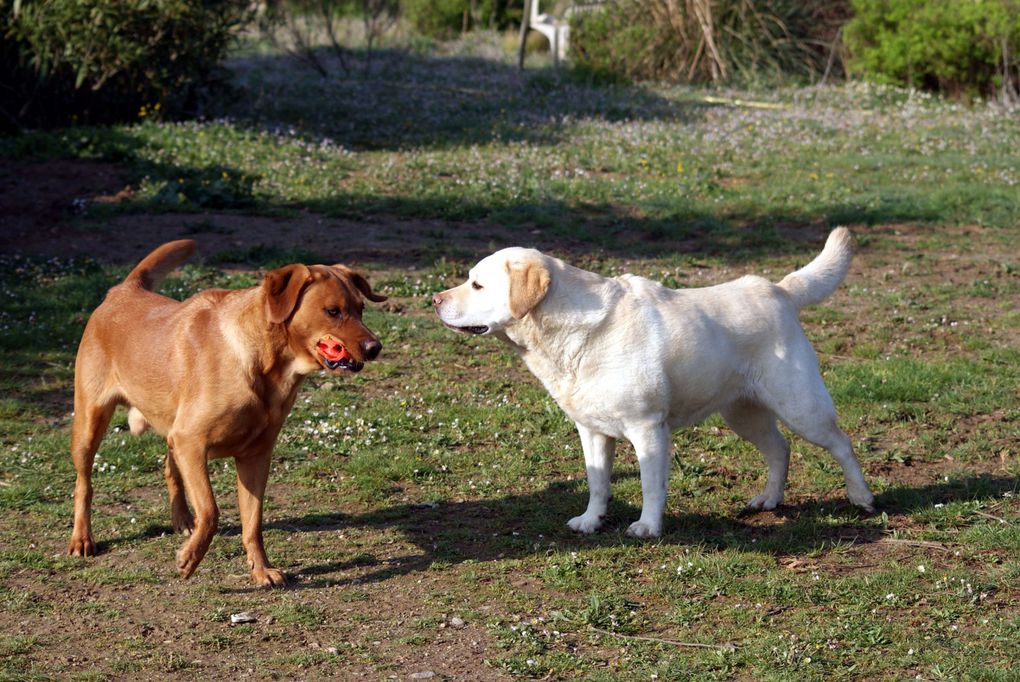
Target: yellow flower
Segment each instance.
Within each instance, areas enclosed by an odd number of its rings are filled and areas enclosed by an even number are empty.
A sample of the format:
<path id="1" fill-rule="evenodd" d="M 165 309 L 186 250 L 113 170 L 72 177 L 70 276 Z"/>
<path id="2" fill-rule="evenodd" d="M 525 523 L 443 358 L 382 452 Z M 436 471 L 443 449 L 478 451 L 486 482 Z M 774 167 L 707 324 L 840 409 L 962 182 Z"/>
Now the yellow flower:
<path id="1" fill-rule="evenodd" d="M 813 180 L 818 180 L 819 178 L 818 174 L 816 172 L 812 172 L 809 174 L 809 178 Z"/>
<path id="2" fill-rule="evenodd" d="M 678 161 L 676 169 L 678 174 L 682 174 L 683 172 L 683 165 L 682 161 Z"/>

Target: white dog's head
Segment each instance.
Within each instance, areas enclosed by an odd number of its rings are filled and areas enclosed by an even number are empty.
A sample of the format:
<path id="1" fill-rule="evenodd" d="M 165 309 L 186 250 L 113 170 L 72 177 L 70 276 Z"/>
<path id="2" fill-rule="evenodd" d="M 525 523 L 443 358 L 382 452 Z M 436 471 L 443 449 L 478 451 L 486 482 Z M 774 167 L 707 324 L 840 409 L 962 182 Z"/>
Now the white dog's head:
<path id="1" fill-rule="evenodd" d="M 468 280 L 463 284 L 432 296 L 438 316 L 445 325 L 459 332 L 474 334 L 484 334 L 501 331 L 508 325 L 524 317 L 540 303 L 549 289 L 550 275 L 545 256 L 534 249 L 512 247 L 497 252 L 481 260 L 469 273 Z"/>

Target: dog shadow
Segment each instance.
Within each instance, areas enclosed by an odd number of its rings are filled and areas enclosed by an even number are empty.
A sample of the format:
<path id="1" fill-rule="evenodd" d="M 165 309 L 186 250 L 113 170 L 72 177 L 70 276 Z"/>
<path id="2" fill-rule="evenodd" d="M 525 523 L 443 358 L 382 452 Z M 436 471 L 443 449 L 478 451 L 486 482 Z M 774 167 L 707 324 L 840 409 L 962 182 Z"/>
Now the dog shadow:
<path id="1" fill-rule="evenodd" d="M 581 481 L 558 481 L 533 494 L 478 500 L 398 505 L 363 514 L 314 514 L 274 521 L 265 527 L 294 532 L 330 532 L 361 529 L 396 531 L 419 549 L 406 556 L 379 558 L 363 553 L 351 559 L 291 568 L 292 589 L 311 589 L 345 584 L 376 583 L 441 565 L 523 558 L 565 549 L 580 550 L 650 542 L 627 537 L 624 531 L 641 513 L 636 506 L 615 500 L 611 501 L 603 531 L 593 535 L 578 535 L 566 527 L 565 520 L 584 511 L 588 491 Z M 815 500 L 783 506 L 773 512 L 751 512 L 736 509 L 707 512 L 684 511 L 666 516 L 663 537 L 650 541 L 678 547 L 693 546 L 719 551 L 729 549 L 780 556 L 798 555 L 835 545 L 874 543 L 887 536 L 887 529 L 866 521 L 869 516 L 843 499 Z M 1020 489 L 1020 477 L 978 474 L 918 487 L 895 487 L 876 496 L 877 513 L 885 513 L 894 527 L 898 516 L 908 516 L 940 504 L 961 501 L 989 501 Z M 358 577 L 346 575 L 356 569 Z"/>

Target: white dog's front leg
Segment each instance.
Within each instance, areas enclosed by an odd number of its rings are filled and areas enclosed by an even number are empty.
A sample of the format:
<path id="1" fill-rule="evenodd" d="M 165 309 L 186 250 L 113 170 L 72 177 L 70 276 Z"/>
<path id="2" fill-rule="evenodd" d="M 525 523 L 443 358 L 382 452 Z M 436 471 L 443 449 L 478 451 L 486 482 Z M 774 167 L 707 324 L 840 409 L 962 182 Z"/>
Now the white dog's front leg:
<path id="1" fill-rule="evenodd" d="M 589 504 L 584 514 L 570 519 L 567 524 L 572 530 L 588 534 L 596 532 L 601 526 L 605 518 L 608 502 L 610 498 L 611 473 L 615 450 L 615 440 L 602 434 L 596 433 L 579 423 L 576 425 L 581 441 L 584 454 L 589 490 Z"/>
<path id="2" fill-rule="evenodd" d="M 669 448 L 669 430 L 663 422 L 640 427 L 626 434 L 634 446 L 639 463 L 642 488 L 642 511 L 639 520 L 630 525 L 627 531 L 628 535 L 641 538 L 658 537 L 662 531 L 662 522 L 666 499 L 670 465 Z"/>

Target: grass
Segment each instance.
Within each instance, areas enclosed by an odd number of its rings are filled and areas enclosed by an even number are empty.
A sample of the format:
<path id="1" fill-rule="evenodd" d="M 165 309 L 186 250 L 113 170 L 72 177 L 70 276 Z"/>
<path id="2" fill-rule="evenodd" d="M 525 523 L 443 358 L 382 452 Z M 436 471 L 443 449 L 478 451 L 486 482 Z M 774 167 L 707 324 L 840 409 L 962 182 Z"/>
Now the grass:
<path id="1" fill-rule="evenodd" d="M 120 411 L 96 461 L 95 531 L 103 554 L 85 563 L 62 556 L 70 525 L 73 471 L 67 454 L 75 345 L 89 313 L 132 264 L 99 251 L 88 257 L 1 256 L 0 291 L 0 679 L 116 679 L 123 676 L 258 674 L 286 677 L 406 677 L 421 670 L 468 678 L 703 679 L 1017 679 L 1020 656 L 1020 466 L 1017 462 L 1018 381 L 1017 128 L 994 105 L 965 107 L 912 93 L 855 84 L 828 89 L 720 94 L 782 104 L 770 110 L 705 103 L 702 91 L 664 87 L 595 86 L 544 69 L 519 75 L 504 62 L 479 55 L 377 54 L 371 78 L 321 80 L 272 55 L 234 62 L 240 98 L 213 121 L 67 129 L 0 139 L 8 163 L 30 165 L 58 157 L 117 163 L 135 188 L 130 199 L 61 218 L 66 235 L 123 235 L 122 220 L 142 225 L 167 213 L 202 212 L 197 232 L 215 231 L 222 216 L 300 220 L 306 213 L 376 225 L 426 224 L 399 258 L 363 248 L 360 265 L 392 302 L 365 315 L 386 346 L 381 360 L 347 381 L 310 376 L 277 444 L 266 509 L 268 555 L 291 576 L 291 589 L 251 590 L 240 543 L 232 463 L 217 461 L 209 467 L 222 514 L 221 531 L 195 577 L 178 579 L 160 466 L 165 447 L 157 436 L 130 437 Z M 715 418 L 676 434 L 665 535 L 652 543 L 622 535 L 640 508 L 640 484 L 631 448 L 620 447 L 608 528 L 596 537 L 575 537 L 563 525 L 587 500 L 580 446 L 571 424 L 511 352 L 493 340 L 455 336 L 435 322 L 428 295 L 461 280 L 473 259 L 503 242 L 535 243 L 603 274 L 634 272 L 677 286 L 702 286 L 753 271 L 777 279 L 812 256 L 827 229 L 848 222 L 861 247 L 847 282 L 834 297 L 802 315 L 843 423 L 853 439 L 881 513 L 865 517 L 845 502 L 839 468 L 826 454 L 796 438 L 786 505 L 775 513 L 745 515 L 741 506 L 765 483 L 762 457 Z M 203 288 L 250 286 L 263 268 L 318 256 L 316 243 L 287 243 L 266 232 L 184 267 L 163 289 L 179 299 Z M 257 623 L 231 626 L 229 615 L 256 613 Z"/>

